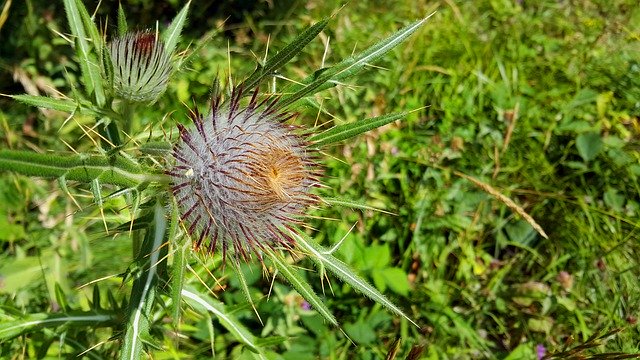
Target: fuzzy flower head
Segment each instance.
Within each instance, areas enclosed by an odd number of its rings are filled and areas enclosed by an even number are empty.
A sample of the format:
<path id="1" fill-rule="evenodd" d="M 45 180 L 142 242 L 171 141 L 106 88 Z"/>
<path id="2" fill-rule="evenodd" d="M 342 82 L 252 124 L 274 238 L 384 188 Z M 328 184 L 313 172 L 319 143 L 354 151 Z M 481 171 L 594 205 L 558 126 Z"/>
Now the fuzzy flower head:
<path id="1" fill-rule="evenodd" d="M 230 249 L 237 259 L 247 260 L 254 254 L 261 259 L 260 249 L 279 247 L 291 248 L 293 240 L 286 230 L 299 222 L 306 209 L 318 201 L 318 197 L 312 194 L 311 190 L 318 185 L 318 166 L 314 160 L 315 152 L 300 135 L 295 127 L 284 124 L 294 115 L 280 112 L 276 108 L 276 101 L 266 100 L 258 104 L 256 91 L 246 106 L 241 106 L 242 90 L 235 89 L 228 103 L 223 105 L 219 96 L 213 97 L 210 115 L 203 117 L 196 112 L 192 113 L 193 128 L 189 130 L 180 125 L 180 140 L 174 147 L 175 166 L 168 172 L 173 181 L 172 189 L 181 211 L 181 218 L 195 242 L 195 248 L 205 247 L 210 253 L 221 249 L 224 258 Z"/>
<path id="2" fill-rule="evenodd" d="M 150 31 L 129 33 L 112 41 L 109 45 L 109 49 L 114 72 L 114 87 L 118 95 L 127 100 L 138 102 L 154 102 L 166 90 L 168 81 L 172 68 L 169 54 L 165 51 L 163 42 L 158 39 L 158 34 Z"/>

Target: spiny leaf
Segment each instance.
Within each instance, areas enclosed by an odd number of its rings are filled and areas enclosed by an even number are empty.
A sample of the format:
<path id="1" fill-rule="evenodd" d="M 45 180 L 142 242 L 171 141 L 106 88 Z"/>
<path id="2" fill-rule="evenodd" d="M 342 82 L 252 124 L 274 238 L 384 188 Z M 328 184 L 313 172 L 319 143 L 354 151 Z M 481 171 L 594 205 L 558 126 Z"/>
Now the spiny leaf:
<path id="1" fill-rule="evenodd" d="M 306 45 L 311 41 L 325 28 L 329 21 L 329 18 L 326 18 L 321 21 L 308 28 L 300 34 L 291 42 L 278 52 L 272 57 L 268 59 L 264 65 L 259 65 L 257 69 L 241 84 L 242 88 L 251 89 L 255 87 L 261 80 L 265 76 L 272 74 L 303 50 Z"/>
<path id="2" fill-rule="evenodd" d="M 245 277 L 243 273 L 239 263 L 232 262 L 232 269 L 234 273 L 235 278 L 239 281 L 243 293 L 247 301 L 251 306 L 256 315 L 262 324 L 262 320 L 257 310 L 253 300 Z"/>
<path id="3" fill-rule="evenodd" d="M 308 139 L 318 146 L 321 146 L 345 140 L 379 127 L 400 119 L 406 116 L 407 112 L 403 112 L 375 117 L 352 123 L 340 125 L 332 128 L 322 133 L 313 136 Z"/>
<path id="4" fill-rule="evenodd" d="M 91 52 L 91 48 L 88 42 L 82 14 L 88 14 L 82 3 L 78 0 L 64 0 L 64 4 L 67 17 L 71 31 L 75 38 L 77 55 L 78 55 L 83 78 L 88 94 L 94 94 L 97 105 L 102 106 L 106 103 L 106 99 L 103 87 L 101 74 L 95 54 Z M 91 29 L 89 32 L 92 33 Z M 99 44 L 94 45 L 99 46 Z"/>
<path id="5" fill-rule="evenodd" d="M 69 113 L 73 112 L 80 106 L 74 102 L 70 100 L 49 98 L 51 97 L 38 96 L 23 94 L 25 95 L 8 95 L 12 98 L 23 103 L 37 107 L 51 109 Z"/>
<path id="6" fill-rule="evenodd" d="M 134 282 L 130 299 L 129 314 L 127 321 L 122 350 L 120 360 L 136 360 L 141 358 L 143 342 L 149 335 L 151 313 L 155 301 L 156 289 L 158 281 L 160 261 L 167 249 L 163 245 L 167 237 L 167 226 L 164 208 L 161 202 L 157 200 L 154 210 L 154 222 L 147 230 L 143 244 L 136 260 L 137 265 L 144 269 L 141 274 Z"/>
<path id="7" fill-rule="evenodd" d="M 121 2 L 118 7 L 118 34 L 121 38 L 123 36 L 127 33 L 128 27 L 125 13 L 122 7 L 122 6 Z"/>
<path id="8" fill-rule="evenodd" d="M 171 24 L 168 28 L 163 35 L 163 37 L 165 44 L 165 49 L 167 54 L 172 54 L 176 46 L 178 41 L 187 16 L 188 10 L 190 4 L 190 0 L 181 10 L 176 16 L 173 20 Z"/>
<path id="9" fill-rule="evenodd" d="M 171 218 L 169 232 L 169 240 L 177 245 L 173 256 L 173 262 L 171 268 L 171 285 L 172 311 L 173 326 L 177 328 L 179 324 L 182 300 L 181 293 L 184 286 L 186 266 L 187 266 L 187 258 L 190 248 L 190 243 L 185 240 L 189 237 L 182 237 L 182 241 L 177 241 L 176 236 L 179 225 L 179 218 L 177 204 L 175 204 L 175 199 L 173 199 L 173 203 L 171 207 Z"/>
<path id="10" fill-rule="evenodd" d="M 189 301 L 193 305 L 203 308 L 215 315 L 222 325 L 239 340 L 253 351 L 263 355 L 264 351 L 262 349 L 257 343 L 255 336 L 243 325 L 234 317 L 228 313 L 224 305 L 192 290 L 183 289 L 181 293 L 183 297 Z"/>
<path id="11" fill-rule="evenodd" d="M 373 300 L 382 305 L 391 311 L 403 317 L 417 327 L 419 326 L 401 310 L 375 288 L 357 275 L 355 271 L 351 269 L 341 261 L 336 258 L 329 252 L 316 243 L 309 237 L 303 233 L 298 234 L 292 231 L 291 233 L 296 239 L 297 244 L 310 254 L 309 258 L 319 266 L 329 271 L 342 280 Z"/>
<path id="12" fill-rule="evenodd" d="M 65 325 L 70 326 L 90 326 L 94 327 L 111 325 L 115 322 L 117 318 L 116 314 L 104 312 L 99 313 L 95 312 L 71 312 L 63 314 L 50 314 L 46 313 L 38 314 L 30 314 L 20 319 L 7 321 L 4 319 L 0 325 L 0 340 L 7 340 L 28 332 L 35 331 L 43 328 L 54 327 Z"/>
<path id="13" fill-rule="evenodd" d="M 332 86 L 354 75 L 361 70 L 368 64 L 378 59 L 414 33 L 432 14 L 425 18 L 417 21 L 409 25 L 383 40 L 368 48 L 359 54 L 348 58 L 333 66 L 328 68 L 319 70 L 303 81 L 303 85 L 294 84 L 287 87 L 283 90 L 283 93 L 291 94 L 283 97 L 278 106 L 286 108 L 300 99 Z M 322 86 L 329 83 L 328 86 Z"/>
<path id="14" fill-rule="evenodd" d="M 393 213 L 379 208 L 368 205 L 364 203 L 351 200 L 327 197 L 322 197 L 322 201 L 327 203 L 330 205 L 342 206 L 347 207 L 352 209 L 365 210 L 380 212 L 392 215 L 397 215 Z"/>
<path id="15" fill-rule="evenodd" d="M 324 303 L 315 293 L 308 283 L 289 265 L 284 262 L 280 255 L 273 252 L 268 252 L 269 257 L 276 267 L 278 271 L 284 278 L 288 280 L 291 284 L 306 301 L 328 321 L 334 326 L 338 325 L 337 321 L 334 316 L 329 310 Z"/>

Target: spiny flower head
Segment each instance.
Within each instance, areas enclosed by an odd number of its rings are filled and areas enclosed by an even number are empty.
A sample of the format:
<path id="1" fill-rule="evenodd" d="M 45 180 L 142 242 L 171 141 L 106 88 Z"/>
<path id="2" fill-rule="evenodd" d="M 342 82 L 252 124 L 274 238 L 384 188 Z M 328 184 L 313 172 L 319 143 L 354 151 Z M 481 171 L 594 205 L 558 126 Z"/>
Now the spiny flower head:
<path id="1" fill-rule="evenodd" d="M 169 54 L 165 51 L 163 42 L 158 39 L 158 34 L 150 31 L 132 32 L 113 40 L 109 45 L 110 54 L 114 72 L 114 87 L 118 95 L 127 100 L 139 102 L 154 102 L 166 90 L 169 77 L 172 67 Z"/>
<path id="2" fill-rule="evenodd" d="M 318 201 L 318 197 L 312 194 L 310 190 L 319 185 L 319 173 L 314 151 L 302 137 L 295 126 L 284 124 L 295 115 L 281 112 L 276 109 L 277 100 L 265 100 L 258 104 L 256 90 L 247 105 L 241 106 L 242 90 L 234 89 L 228 104 L 223 105 L 220 96 L 214 96 L 211 103 L 211 113 L 205 117 L 200 116 L 196 111 L 192 112 L 193 129 L 188 130 L 179 124 L 180 140 L 174 147 L 175 166 L 168 172 L 173 181 L 172 189 L 181 211 L 181 217 L 197 248 L 205 247 L 210 253 L 221 249 L 224 258 L 230 249 L 236 258 L 247 260 L 254 254 L 261 260 L 261 249 L 278 247 L 291 248 L 293 240 L 286 229 L 299 222 L 306 209 Z"/>

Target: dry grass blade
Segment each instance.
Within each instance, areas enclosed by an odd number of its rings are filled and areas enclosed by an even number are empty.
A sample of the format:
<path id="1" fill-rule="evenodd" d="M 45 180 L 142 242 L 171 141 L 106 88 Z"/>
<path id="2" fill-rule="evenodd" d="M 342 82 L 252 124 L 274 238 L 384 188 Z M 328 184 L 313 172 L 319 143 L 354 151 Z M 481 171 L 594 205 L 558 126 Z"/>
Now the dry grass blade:
<path id="1" fill-rule="evenodd" d="M 547 235 L 540 225 L 528 214 L 527 214 L 523 208 L 519 206 L 512 200 L 488 184 L 484 183 L 477 179 L 462 173 L 458 171 L 454 171 L 455 175 L 465 179 L 473 183 L 484 191 L 496 198 L 522 217 L 526 221 L 542 236 L 546 239 L 548 239 Z"/>

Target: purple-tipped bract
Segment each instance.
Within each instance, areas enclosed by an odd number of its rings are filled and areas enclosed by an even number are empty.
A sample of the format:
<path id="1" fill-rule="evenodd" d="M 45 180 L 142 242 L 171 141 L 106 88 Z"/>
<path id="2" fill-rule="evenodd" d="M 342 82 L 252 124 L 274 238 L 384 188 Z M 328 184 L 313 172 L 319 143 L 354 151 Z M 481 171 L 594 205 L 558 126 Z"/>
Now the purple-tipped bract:
<path id="1" fill-rule="evenodd" d="M 257 103 L 257 90 L 245 106 L 241 105 L 242 91 L 235 89 L 227 103 L 223 105 L 219 96 L 213 96 L 210 115 L 203 117 L 196 112 L 192 112 L 193 128 L 187 129 L 180 125 L 180 140 L 174 148 L 175 165 L 168 173 L 173 179 L 173 191 L 181 212 L 181 219 L 193 239 L 196 248 L 203 248 L 212 253 L 221 249 L 224 258 L 230 250 L 236 258 L 247 260 L 254 254 L 261 260 L 261 249 L 279 247 L 290 248 L 294 240 L 287 233 L 300 219 L 308 207 L 318 201 L 318 197 L 311 193 L 311 189 L 319 185 L 319 175 L 318 166 L 314 159 L 315 152 L 300 135 L 296 127 L 284 123 L 294 116 L 276 110 L 277 100 L 267 100 Z"/>

